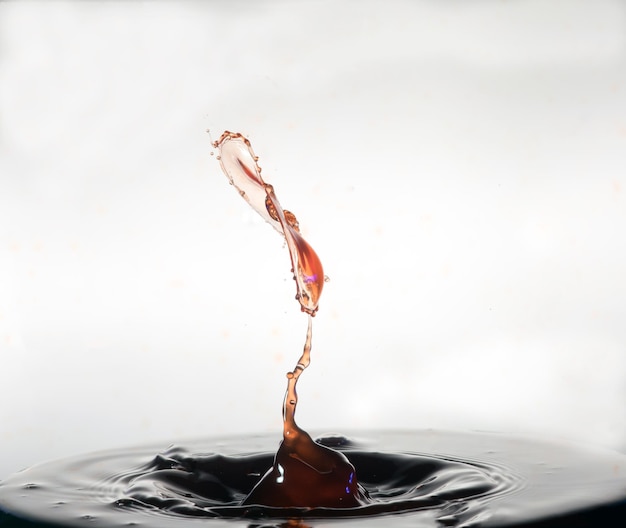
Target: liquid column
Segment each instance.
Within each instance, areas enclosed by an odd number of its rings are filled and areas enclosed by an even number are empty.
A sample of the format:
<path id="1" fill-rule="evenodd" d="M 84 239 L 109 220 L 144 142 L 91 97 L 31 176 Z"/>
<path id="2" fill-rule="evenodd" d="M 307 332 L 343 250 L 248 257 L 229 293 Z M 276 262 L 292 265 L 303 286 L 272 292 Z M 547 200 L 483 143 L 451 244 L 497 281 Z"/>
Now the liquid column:
<path id="1" fill-rule="evenodd" d="M 288 384 L 283 406 L 283 439 L 275 456 L 272 466 L 242 503 L 276 507 L 337 508 L 358 507 L 363 503 L 364 495 L 357 481 L 354 467 L 343 454 L 315 443 L 310 435 L 296 424 L 295 417 L 298 397 L 296 388 L 299 377 L 309 364 L 312 339 L 312 319 L 318 309 L 318 304 L 324 282 L 323 268 L 316 253 L 300 234 L 298 221 L 293 213 L 282 208 L 271 185 L 264 182 L 261 176 L 261 168 L 248 140 L 240 134 L 226 131 L 214 145 L 219 151 L 218 157 L 223 171 L 242 197 L 269 223 L 286 239 L 297 289 L 296 296 L 302 311 L 308 313 L 308 325 L 303 352 L 294 370 L 287 374 Z"/>

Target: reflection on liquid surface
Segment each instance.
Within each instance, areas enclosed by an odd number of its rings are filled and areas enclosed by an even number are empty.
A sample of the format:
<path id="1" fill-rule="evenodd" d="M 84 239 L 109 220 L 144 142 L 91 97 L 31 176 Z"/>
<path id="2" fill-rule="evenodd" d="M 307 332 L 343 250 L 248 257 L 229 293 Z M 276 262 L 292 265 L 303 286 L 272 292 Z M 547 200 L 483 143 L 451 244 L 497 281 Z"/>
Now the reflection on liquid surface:
<path id="1" fill-rule="evenodd" d="M 0 520 L 0 527 L 36 526 L 43 521 L 63 526 L 86 526 L 115 527 L 133 525 L 167 528 L 210 524 L 214 528 L 240 526 L 326 526 L 340 518 L 343 525 L 390 525 L 404 527 L 479 526 L 611 526 L 597 523 L 604 519 L 626 520 L 626 474 L 626 456 L 616 453 L 492 434 L 464 434 L 428 431 L 408 432 L 370 432 L 349 436 L 325 435 L 317 440 L 342 452 L 355 467 L 367 497 L 362 504 L 348 508 L 283 508 L 241 503 L 271 463 L 276 442 L 274 437 L 254 437 L 199 441 L 159 448 L 153 446 L 95 454 L 50 463 L 19 473 L 0 484 L 0 510 L 7 512 Z"/>

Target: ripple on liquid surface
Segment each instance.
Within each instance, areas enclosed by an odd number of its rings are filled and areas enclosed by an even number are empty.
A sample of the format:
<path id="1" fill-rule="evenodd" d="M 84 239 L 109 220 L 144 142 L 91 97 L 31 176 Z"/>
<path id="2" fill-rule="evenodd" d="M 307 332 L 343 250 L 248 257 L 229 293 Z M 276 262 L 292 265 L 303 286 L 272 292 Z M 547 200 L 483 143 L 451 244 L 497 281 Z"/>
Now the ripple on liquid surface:
<path id="1" fill-rule="evenodd" d="M 510 526 L 532 523 L 605 505 L 617 505 L 616 515 L 626 515 L 626 477 L 614 468 L 626 467 L 626 457 L 619 454 L 490 434 L 468 434 L 421 431 L 406 433 L 371 433 L 354 435 L 351 440 L 336 435 L 319 438 L 320 443 L 342 451 L 356 468 L 368 498 L 362 506 L 351 508 L 271 508 L 254 505 L 241 506 L 242 501 L 272 463 L 277 439 L 269 436 L 187 442 L 184 446 L 148 447 L 99 453 L 45 464 L 17 474 L 0 484 L 0 510 L 9 513 L 0 519 L 0 527 L 34 526 L 38 523 L 66 526 L 91 526 L 114 527 L 138 525 L 167 528 L 210 523 L 211 527 L 300 525 L 322 527 L 341 519 L 342 525 L 366 524 L 420 527 L 463 526 Z M 19 523 L 17 518 L 32 522 Z"/>

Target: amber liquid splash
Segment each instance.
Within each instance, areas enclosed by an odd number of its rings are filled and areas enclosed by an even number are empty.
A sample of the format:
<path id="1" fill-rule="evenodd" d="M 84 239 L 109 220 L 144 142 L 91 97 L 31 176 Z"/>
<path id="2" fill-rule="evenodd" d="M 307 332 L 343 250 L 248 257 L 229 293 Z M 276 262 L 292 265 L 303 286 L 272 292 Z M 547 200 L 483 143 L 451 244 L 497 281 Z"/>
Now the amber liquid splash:
<path id="1" fill-rule="evenodd" d="M 308 314 L 308 326 L 303 353 L 293 371 L 287 374 L 288 385 L 283 405 L 283 439 L 272 466 L 242 503 L 276 507 L 345 508 L 360 506 L 365 499 L 365 494 L 358 485 L 354 467 L 343 454 L 314 442 L 310 435 L 296 424 L 295 415 L 297 404 L 296 382 L 309 364 L 312 338 L 312 317 L 317 313 L 319 300 L 324 284 L 324 274 L 320 259 L 312 248 L 300 234 L 298 222 L 294 214 L 282 208 L 271 185 L 263 180 L 257 157 L 254 153 L 248 140 L 240 134 L 226 131 L 214 145 L 219 151 L 218 159 L 229 181 L 258 213 L 286 238 L 297 288 L 296 298 L 299 302 L 302 310 Z"/>
<path id="2" fill-rule="evenodd" d="M 307 335 L 303 353 L 294 370 L 287 374 L 288 386 L 283 406 L 283 440 L 275 457 L 273 465 L 242 503 L 279 507 L 310 507 L 343 508 L 360 506 L 365 496 L 357 482 L 354 466 L 348 460 L 344 454 L 314 442 L 310 435 L 296 424 L 295 417 L 297 402 L 296 384 L 299 377 L 305 368 L 309 365 L 312 333 L 312 319 L 309 315 Z"/>
<path id="3" fill-rule="evenodd" d="M 36 466 L 0 482 L 0 528 L 92 527 L 107 528 L 146 526 L 153 528 L 177 528 L 210 524 L 214 528 L 322 528 L 343 520 L 349 526 L 407 528 L 475 527 L 496 528 L 590 528 L 624 526 L 626 503 L 626 455 L 493 433 L 460 433 L 428 431 L 362 431 L 349 436 L 323 435 L 314 440 L 296 424 L 297 381 L 310 362 L 313 316 L 316 312 L 323 283 L 323 272 L 318 256 L 301 237 L 295 215 L 282 210 L 272 187 L 262 180 L 256 158 L 246 138 L 226 132 L 215 145 L 220 150 L 222 167 L 241 195 L 287 239 L 302 310 L 308 313 L 308 327 L 303 354 L 290 374 L 283 407 L 284 425 L 283 441 L 275 455 L 275 438 L 254 436 L 201 440 L 184 446 L 171 443 L 88 454 Z M 133 412 L 132 402 L 126 411 Z"/>
<path id="4" fill-rule="evenodd" d="M 214 145 L 219 151 L 218 159 L 223 170 L 230 182 L 257 212 L 280 233 L 284 235 L 288 246 L 297 290 L 296 298 L 299 302 L 303 311 L 311 315 L 315 315 L 324 283 L 323 269 L 319 258 L 313 249 L 300 234 L 299 224 L 294 214 L 282 208 L 271 185 L 264 182 L 261 176 L 261 168 L 257 165 L 258 158 L 254 153 L 248 140 L 240 134 L 226 131 Z"/>

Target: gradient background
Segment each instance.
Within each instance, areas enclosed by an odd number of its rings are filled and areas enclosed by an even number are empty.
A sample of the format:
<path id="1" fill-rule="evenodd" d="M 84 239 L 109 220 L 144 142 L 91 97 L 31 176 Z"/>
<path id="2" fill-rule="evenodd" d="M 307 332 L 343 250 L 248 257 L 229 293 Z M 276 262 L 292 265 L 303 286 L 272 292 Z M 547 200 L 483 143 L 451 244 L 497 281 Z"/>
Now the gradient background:
<path id="1" fill-rule="evenodd" d="M 307 321 L 295 301 L 288 256 L 280 237 L 245 205 L 221 173 L 210 144 L 225 128 L 247 134 L 283 205 L 297 214 L 304 232 L 321 257 L 329 277 L 316 320 L 312 364 L 300 382 L 299 423 L 306 428 L 333 430 L 374 427 L 483 429 L 574 439 L 626 450 L 626 3 L 616 0 L 422 1 L 370 2 L 1 2 L 0 16 L 0 477 L 46 459 L 104 448 L 206 435 L 280 431 L 280 409 L 287 373 L 299 357 Z"/>

